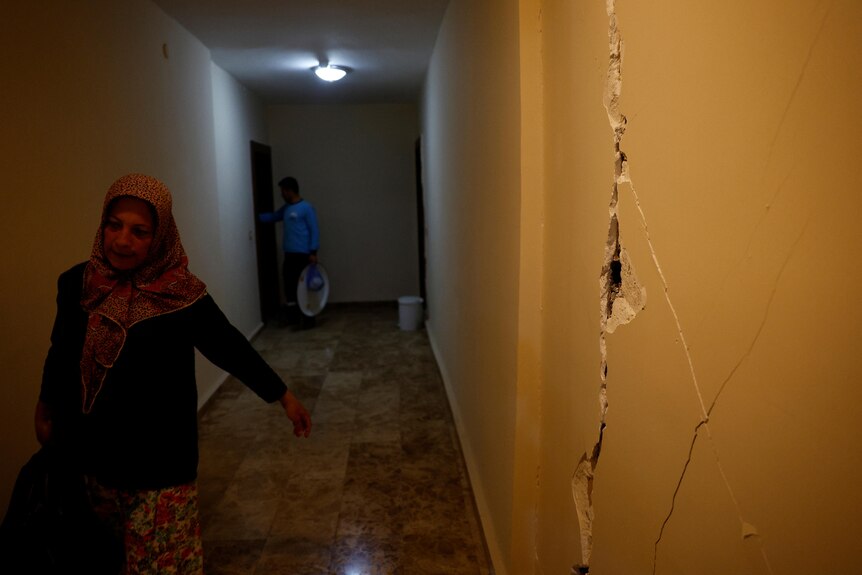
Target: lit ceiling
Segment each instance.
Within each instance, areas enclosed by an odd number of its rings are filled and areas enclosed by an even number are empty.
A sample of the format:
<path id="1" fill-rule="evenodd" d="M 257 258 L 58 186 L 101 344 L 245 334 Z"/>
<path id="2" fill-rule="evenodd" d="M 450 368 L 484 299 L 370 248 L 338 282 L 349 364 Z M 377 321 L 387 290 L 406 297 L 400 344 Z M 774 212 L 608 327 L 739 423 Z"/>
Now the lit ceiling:
<path id="1" fill-rule="evenodd" d="M 269 104 L 327 103 L 417 102 L 435 40 L 449 0 L 223 0 L 153 0 L 156 4 L 202 42 L 211 52 L 212 60 Z M 352 70 L 345 79 L 334 83 L 322 82 L 309 70 L 320 61 L 326 61 Z"/>

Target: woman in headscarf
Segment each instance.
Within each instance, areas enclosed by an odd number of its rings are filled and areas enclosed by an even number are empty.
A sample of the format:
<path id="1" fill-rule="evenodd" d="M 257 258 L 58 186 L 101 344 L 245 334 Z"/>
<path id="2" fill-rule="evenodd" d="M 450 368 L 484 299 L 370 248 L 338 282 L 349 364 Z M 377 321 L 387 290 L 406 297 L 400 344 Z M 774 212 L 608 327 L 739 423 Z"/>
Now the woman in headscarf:
<path id="1" fill-rule="evenodd" d="M 195 348 L 216 365 L 235 376 L 266 402 L 279 401 L 293 424 L 296 437 L 307 437 L 312 426 L 308 411 L 225 316 L 207 292 L 205 284 L 188 270 L 188 263 L 171 211 L 171 194 L 165 185 L 153 177 L 132 173 L 114 182 L 104 199 L 102 219 L 89 260 L 63 273 L 58 280 L 57 312 L 36 412 L 36 435 L 41 444 L 52 442 L 74 458 L 87 480 L 89 494 L 98 515 L 113 528 L 122 541 L 125 558 L 123 573 L 202 573 L 202 556 L 196 485 L 198 454 Z"/>

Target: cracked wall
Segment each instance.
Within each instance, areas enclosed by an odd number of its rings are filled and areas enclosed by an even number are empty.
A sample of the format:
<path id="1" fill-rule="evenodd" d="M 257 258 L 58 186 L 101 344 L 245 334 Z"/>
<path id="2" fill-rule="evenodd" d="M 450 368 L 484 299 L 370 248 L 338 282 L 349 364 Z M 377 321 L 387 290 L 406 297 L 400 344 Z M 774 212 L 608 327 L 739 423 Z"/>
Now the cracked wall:
<path id="1" fill-rule="evenodd" d="M 862 500 L 855 487 L 862 479 L 862 458 L 854 444 L 861 431 L 851 411 L 861 398 L 860 313 L 823 292 L 824 283 L 862 243 L 857 219 L 862 204 L 844 165 L 860 148 L 855 97 L 862 85 L 862 9 L 848 1 L 759 2 L 696 6 L 679 1 L 656 7 L 623 0 L 568 2 L 561 0 L 544 2 L 545 68 L 567 72 L 546 77 L 547 212 L 546 329 L 543 436 L 558 439 L 543 445 L 537 555 L 543 572 L 638 573 L 716 573 L 853 572 L 862 559 L 855 543 L 862 531 Z M 855 267 L 847 272 L 856 282 L 861 274 Z"/>
<path id="2" fill-rule="evenodd" d="M 608 37 L 609 53 L 604 102 L 613 136 L 614 167 L 609 206 L 608 236 L 604 249 L 604 259 L 599 280 L 600 304 L 600 326 L 599 347 L 601 358 L 599 373 L 600 386 L 599 390 L 600 424 L 598 439 L 591 452 L 581 455 L 572 478 L 572 493 L 578 517 L 581 549 L 581 561 L 572 569 L 580 573 L 588 573 L 592 550 L 592 534 L 595 515 L 592 498 L 594 480 L 601 451 L 608 407 L 608 377 L 607 336 L 615 331 L 617 327 L 630 323 L 645 306 L 646 290 L 641 287 L 633 270 L 632 263 L 622 242 L 618 209 L 620 184 L 628 181 L 627 162 L 621 146 L 627 120 L 619 111 L 619 98 L 621 90 L 622 41 L 617 25 L 613 0 L 608 0 L 607 7 L 609 22 Z"/>
<path id="3" fill-rule="evenodd" d="M 854 159 L 862 149 L 858 95 L 862 90 L 862 6 L 848 0 L 817 0 L 702 3 L 667 0 L 659 4 L 629 0 L 484 1 L 451 3 L 439 37 L 426 88 L 427 197 L 432 220 L 429 299 L 439 303 L 429 331 L 449 394 L 497 573 L 686 574 L 852 573 L 862 561 L 857 543 L 862 527 L 862 460 L 855 407 L 862 402 L 862 313 L 851 299 L 861 274 L 853 258 L 862 246 L 862 197 L 855 189 Z M 531 42 L 515 42 L 517 13 L 539 3 L 542 75 L 537 80 L 533 57 L 517 58 Z M 534 145 L 537 106 L 542 109 L 541 153 Z M 540 177 L 524 167 L 543 155 Z"/>

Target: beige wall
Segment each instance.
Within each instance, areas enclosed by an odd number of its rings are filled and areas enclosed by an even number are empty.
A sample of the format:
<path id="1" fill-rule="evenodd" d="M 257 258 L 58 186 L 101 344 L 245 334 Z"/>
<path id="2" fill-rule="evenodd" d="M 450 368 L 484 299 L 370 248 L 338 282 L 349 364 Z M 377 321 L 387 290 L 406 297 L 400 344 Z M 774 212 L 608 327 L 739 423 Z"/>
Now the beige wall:
<path id="1" fill-rule="evenodd" d="M 582 562 L 578 516 L 571 482 L 583 454 L 592 454 L 601 424 L 599 393 L 601 384 L 600 319 L 600 282 L 609 224 L 609 206 L 614 170 L 613 134 L 602 101 L 608 58 L 608 25 L 603 2 L 545 2 L 542 18 L 545 89 L 546 203 L 545 271 L 542 418 L 541 479 L 536 548 L 539 563 L 550 572 L 560 572 Z M 608 376 L 614 378 L 616 367 L 612 363 Z M 615 539 L 619 549 L 625 548 L 627 543 Z"/>
<path id="2" fill-rule="evenodd" d="M 419 112 L 416 104 L 355 104 L 351 105 L 285 105 L 268 107 L 268 119 L 275 183 L 288 174 L 297 178 L 302 196 L 315 206 L 321 233 L 320 263 L 325 267 L 330 283 L 329 301 L 336 302 L 394 301 L 400 296 L 419 295 L 419 267 L 415 146 L 419 133 Z M 274 189 L 276 207 L 284 204 L 280 194 Z M 281 224 L 277 224 L 279 248 L 281 254 Z"/>
<path id="3" fill-rule="evenodd" d="M 658 573 L 852 572 L 862 557 L 855 543 L 862 527 L 859 485 L 862 463 L 854 444 L 860 430 L 850 411 L 860 400 L 859 313 L 823 293 L 824 281 L 838 271 L 841 283 L 858 280 L 858 272 L 842 264 L 862 240 L 855 219 L 862 204 L 846 182 L 844 156 L 859 153 L 860 116 L 852 104 L 862 84 L 862 9 L 852 2 L 780 2 L 668 3 L 662 8 L 618 1 L 615 13 L 623 48 L 618 111 L 628 119 L 620 144 L 629 170 L 619 180 L 619 237 L 637 280 L 647 293 L 647 307 L 629 324 L 607 334 L 607 426 L 593 486 L 593 569 L 610 573 L 650 570 L 655 556 Z M 595 318 L 614 171 L 614 143 L 609 116 L 596 98 L 607 81 L 609 19 L 602 6 L 546 1 L 545 65 L 575 64 L 573 83 L 547 75 L 549 138 L 561 144 L 548 146 L 548 228 L 558 240 L 548 240 L 548 300 L 577 300 L 570 327 L 559 323 L 563 342 L 587 361 L 572 362 L 561 347 L 547 363 L 548 405 L 555 403 L 552 388 L 573 386 L 570 410 L 544 422 L 547 437 L 563 432 L 568 420 L 589 421 L 591 434 L 579 423 L 577 439 L 598 438 L 599 343 L 595 328 L 580 329 L 579 316 Z M 570 475 L 578 461 L 546 446 L 547 471 Z M 573 258 L 579 267 L 568 277 L 551 263 Z M 575 531 L 569 519 L 569 530 L 549 522 L 547 532 Z M 578 230 L 569 242 L 560 229 Z M 570 556 L 555 563 L 561 567 L 579 558 Z M 626 300 L 633 301 L 637 286 L 630 285 Z M 548 506 L 564 493 L 544 498 Z"/>
<path id="4" fill-rule="evenodd" d="M 100 0 L 82 3 L 20 2 L 5 8 L 0 23 L 0 74 L 4 79 L 0 102 L 4 111 L 0 142 L 0 167 L 5 177 L 0 224 L 4 237 L 0 250 L 0 310 L 0 363 L 5 373 L 0 391 L 0 505 L 4 512 L 16 473 L 37 447 L 33 434 L 32 417 L 54 314 L 57 275 L 88 256 L 99 221 L 102 200 L 109 185 L 124 172 L 143 171 L 163 179 L 174 192 L 174 213 L 194 272 L 206 281 L 211 292 L 222 303 L 235 300 L 234 295 L 246 289 L 232 272 L 236 249 L 224 255 L 218 233 L 219 225 L 244 230 L 245 223 L 220 210 L 233 204 L 232 193 L 251 194 L 228 184 L 244 179 L 220 167 L 232 152 L 219 132 L 220 152 L 216 151 L 215 115 L 233 114 L 248 126 L 237 131 L 255 133 L 263 111 L 251 98 L 230 98 L 231 78 L 213 77 L 208 49 L 149 2 L 136 0 L 120 3 Z M 201 399 L 209 396 L 223 373 L 201 360 L 197 374 Z M 249 336 L 260 316 L 231 303 L 224 310 Z M 243 161 L 248 162 L 248 141 L 242 143 Z"/>
<path id="5" fill-rule="evenodd" d="M 589 552 L 592 573 L 652 572 L 663 573 L 851 573 L 860 562 L 862 460 L 855 407 L 861 403 L 860 313 L 851 296 L 860 276 L 853 259 L 862 244 L 853 171 L 862 125 L 854 102 L 862 84 L 862 7 L 846 1 L 684 3 L 610 3 L 624 45 L 621 75 L 608 81 L 610 21 L 604 1 L 477 0 L 450 4 L 428 74 L 422 118 L 429 241 L 429 331 L 452 403 L 497 572 L 566 573 Z M 239 293 L 211 222 L 225 223 L 222 207 L 243 204 L 226 189 L 243 178 L 215 169 L 231 148 L 212 127 L 232 85 L 210 67 L 208 50 L 147 2 L 95 2 L 71 6 L 39 1 L 10 8 L 0 22 L 3 124 L 0 147 L 4 181 L 0 356 L 6 375 L 0 394 L 0 504 L 5 506 L 14 475 L 35 446 L 30 424 L 51 323 L 56 275 L 88 254 L 105 188 L 120 174 L 138 169 L 161 176 L 175 192 L 176 214 L 194 270 L 207 280 L 217 298 Z M 624 273 L 611 324 L 603 313 L 601 280 L 607 276 L 611 200 L 615 181 Z M 592 454 L 603 417 L 606 424 L 588 506 L 573 501 L 592 469 L 578 463 Z M 239 93 L 233 104 L 249 117 L 242 138 L 260 132 L 255 100 Z M 628 118 L 619 142 L 628 164 L 618 166 L 612 122 Z M 583 543 L 578 523 L 594 512 L 591 547 Z M 618 326 L 625 300 L 638 312 L 631 323 Z M 226 224 L 240 237 L 248 223 L 239 219 Z M 204 371 L 203 385 L 213 385 L 220 374 Z M 599 400 L 606 383 L 607 412 Z"/>
<path id="6" fill-rule="evenodd" d="M 514 2 L 453 2 L 443 24 L 428 79 L 425 105 L 431 233 L 431 333 L 451 397 L 496 567 L 500 573 L 565 573 L 588 556 L 592 573 L 651 573 L 696 573 L 855 573 L 862 557 L 856 543 L 862 531 L 862 466 L 854 408 L 861 403 L 860 312 L 850 301 L 859 273 L 853 261 L 862 244 L 857 221 L 862 203 L 853 187 L 853 160 L 859 153 L 862 122 L 854 104 L 862 84 L 862 8 L 849 1 L 660 3 L 548 0 L 519 2 L 521 35 L 513 30 Z M 524 252 L 533 245 L 534 201 L 541 206 L 543 265 L 529 274 L 542 284 L 538 296 L 528 289 Z M 619 75 L 609 74 L 611 21 L 622 39 Z M 620 292 L 607 280 L 618 237 L 622 263 Z M 535 60 L 533 40 L 538 36 L 544 65 L 539 89 L 534 70 L 516 68 Z M 540 336 L 536 337 L 529 296 L 541 300 Z M 537 109 L 545 116 L 539 145 L 530 121 Z M 603 420 L 606 425 L 595 469 L 589 465 Z M 535 155 L 543 157 L 538 186 L 533 185 Z M 526 555 L 516 535 L 531 537 Z M 540 344 L 539 360 L 530 359 L 533 343 Z M 608 293 L 617 294 L 608 318 Z"/>
<path id="7" fill-rule="evenodd" d="M 224 263 L 224 292 L 219 305 L 237 327 L 248 337 L 262 327 L 259 295 L 255 233 L 255 221 L 250 154 L 250 141 L 268 143 L 268 132 L 264 107 L 258 97 L 236 81 L 232 76 L 212 63 L 213 99 L 216 153 L 217 187 L 219 206 L 219 219 L 217 233 Z"/>
<path id="8" fill-rule="evenodd" d="M 451 2 L 442 25 L 428 74 L 423 113 L 428 240 L 428 330 L 457 421 L 459 432 L 495 563 L 505 562 L 512 533 L 514 453 L 518 346 L 519 231 L 521 223 L 520 146 L 520 122 L 518 68 L 518 5 L 513 1 Z"/>

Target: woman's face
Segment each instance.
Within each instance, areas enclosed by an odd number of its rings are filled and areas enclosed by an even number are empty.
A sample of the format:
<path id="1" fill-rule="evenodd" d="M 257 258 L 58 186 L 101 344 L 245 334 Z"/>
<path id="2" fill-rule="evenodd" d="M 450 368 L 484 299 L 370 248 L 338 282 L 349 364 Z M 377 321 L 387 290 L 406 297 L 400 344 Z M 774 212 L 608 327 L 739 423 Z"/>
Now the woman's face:
<path id="1" fill-rule="evenodd" d="M 150 207 L 145 201 L 136 198 L 122 197 L 113 203 L 103 226 L 103 247 L 105 256 L 113 267 L 120 271 L 128 271 L 136 269 L 145 262 L 151 245 L 155 229 L 155 225 Z"/>

